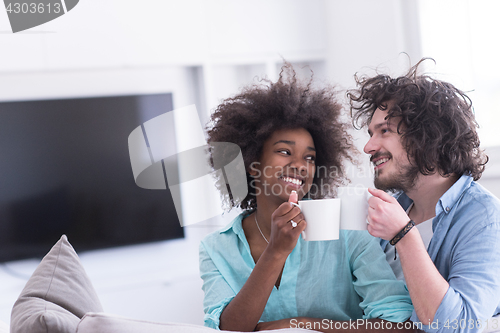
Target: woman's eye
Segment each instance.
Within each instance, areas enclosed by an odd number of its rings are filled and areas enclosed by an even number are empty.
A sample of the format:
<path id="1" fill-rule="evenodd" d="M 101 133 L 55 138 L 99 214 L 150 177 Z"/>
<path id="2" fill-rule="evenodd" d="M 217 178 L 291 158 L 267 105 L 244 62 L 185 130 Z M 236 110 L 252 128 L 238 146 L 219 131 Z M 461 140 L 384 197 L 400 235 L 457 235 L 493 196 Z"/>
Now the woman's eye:
<path id="1" fill-rule="evenodd" d="M 310 162 L 315 162 L 316 157 L 314 156 L 307 156 L 306 159 L 307 160 Z"/>
<path id="2" fill-rule="evenodd" d="M 288 150 L 282 149 L 284 150 L 279 150 L 276 152 L 281 153 L 288 155 L 290 155 L 290 152 Z"/>

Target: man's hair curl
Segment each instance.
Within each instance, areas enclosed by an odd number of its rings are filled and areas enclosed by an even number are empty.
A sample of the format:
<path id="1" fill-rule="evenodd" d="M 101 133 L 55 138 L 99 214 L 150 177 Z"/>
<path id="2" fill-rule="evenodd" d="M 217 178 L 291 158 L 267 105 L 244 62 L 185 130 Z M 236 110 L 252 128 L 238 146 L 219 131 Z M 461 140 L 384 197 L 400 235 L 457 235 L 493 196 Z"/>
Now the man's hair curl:
<path id="1" fill-rule="evenodd" d="M 443 176 L 468 174 L 476 180 L 480 178 L 487 162 L 488 158 L 480 148 L 480 141 L 476 130 L 478 126 L 474 114 L 470 98 L 463 92 L 450 83 L 434 79 L 427 75 L 417 75 L 417 69 L 427 58 L 423 58 L 415 66 L 411 67 L 406 75 L 395 78 L 382 74 L 371 77 L 355 77 L 358 88 L 348 91 L 347 95 L 350 102 L 350 108 L 353 124 L 358 129 L 363 128 L 369 124 L 377 108 L 385 109 L 390 101 L 391 107 L 388 111 L 387 118 L 399 118 L 397 129 L 398 133 L 402 135 L 402 142 L 408 156 L 422 174 L 427 175 L 437 172 Z"/>

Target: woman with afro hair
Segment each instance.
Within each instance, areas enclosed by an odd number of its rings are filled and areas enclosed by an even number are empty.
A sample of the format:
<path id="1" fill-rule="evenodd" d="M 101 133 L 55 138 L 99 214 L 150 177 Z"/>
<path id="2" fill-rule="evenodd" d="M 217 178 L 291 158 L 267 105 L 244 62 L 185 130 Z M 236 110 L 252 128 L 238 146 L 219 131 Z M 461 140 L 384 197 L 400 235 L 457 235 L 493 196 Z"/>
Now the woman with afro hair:
<path id="1" fill-rule="evenodd" d="M 224 228 L 208 235 L 200 244 L 200 270 L 203 281 L 205 325 L 216 329 L 240 331 L 248 331 L 294 327 L 307 328 L 328 332 L 336 328 L 353 329 L 352 323 L 359 319 L 368 319 L 356 329 L 364 332 L 383 327 L 396 329 L 394 322 L 404 322 L 410 317 L 413 308 L 404 284 L 394 277 L 377 240 L 364 231 L 341 230 L 338 241 L 305 241 L 300 236 L 307 223 L 296 203 L 303 198 L 317 199 L 334 196 L 336 187 L 346 182 L 344 161 L 354 161 L 354 150 L 346 124 L 341 121 L 341 107 L 332 88 L 314 89 L 311 80 L 305 84 L 298 80 L 291 65 L 286 63 L 283 67 L 278 81 L 274 83 L 267 80 L 263 83 L 247 87 L 238 95 L 222 102 L 213 113 L 208 131 L 208 143 L 231 142 L 240 147 L 245 165 L 247 177 L 248 194 L 241 203 L 236 203 L 227 191 L 225 200 L 231 208 L 238 207 L 244 211 Z"/>

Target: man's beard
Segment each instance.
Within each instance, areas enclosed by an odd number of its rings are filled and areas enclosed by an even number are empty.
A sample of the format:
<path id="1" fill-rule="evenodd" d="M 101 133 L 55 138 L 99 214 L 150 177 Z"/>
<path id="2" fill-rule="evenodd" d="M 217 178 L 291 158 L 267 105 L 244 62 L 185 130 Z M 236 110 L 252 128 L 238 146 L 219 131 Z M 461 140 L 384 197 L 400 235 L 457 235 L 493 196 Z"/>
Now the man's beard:
<path id="1" fill-rule="evenodd" d="M 375 171 L 374 180 L 374 184 L 376 188 L 384 191 L 395 192 L 400 191 L 407 192 L 413 188 L 419 173 L 418 167 L 411 165 L 403 166 L 399 166 L 397 162 L 395 166 L 398 166 L 398 172 L 392 175 L 385 175 L 388 176 L 385 180 L 379 179 L 377 170 Z"/>

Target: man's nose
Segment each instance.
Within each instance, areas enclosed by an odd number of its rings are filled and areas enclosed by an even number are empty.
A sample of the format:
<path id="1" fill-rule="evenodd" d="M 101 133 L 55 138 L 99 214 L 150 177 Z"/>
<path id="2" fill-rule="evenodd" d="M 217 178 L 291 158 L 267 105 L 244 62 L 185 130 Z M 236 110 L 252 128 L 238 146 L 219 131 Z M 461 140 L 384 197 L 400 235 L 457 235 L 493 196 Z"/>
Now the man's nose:
<path id="1" fill-rule="evenodd" d="M 380 149 L 379 143 L 378 142 L 374 136 L 372 136 L 368 141 L 364 147 L 364 152 L 367 154 L 373 155 L 374 153 Z"/>

